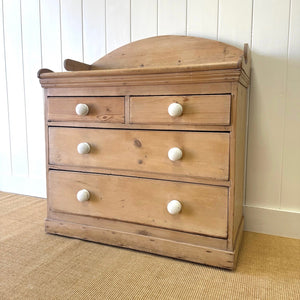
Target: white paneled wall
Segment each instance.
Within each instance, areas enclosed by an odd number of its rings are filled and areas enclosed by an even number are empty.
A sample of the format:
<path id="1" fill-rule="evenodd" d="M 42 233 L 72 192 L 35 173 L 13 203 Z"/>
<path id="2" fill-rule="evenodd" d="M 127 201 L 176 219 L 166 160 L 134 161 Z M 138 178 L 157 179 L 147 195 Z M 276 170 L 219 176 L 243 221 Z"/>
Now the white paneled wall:
<path id="1" fill-rule="evenodd" d="M 245 210 L 246 228 L 250 230 L 295 237 L 300 237 L 300 62 L 300 0 L 95 0 L 0 0 L 0 99 L 1 103 L 0 118 L 0 190 L 46 197 L 43 110 L 42 90 L 36 77 L 37 70 L 42 67 L 58 71 L 63 71 L 63 60 L 69 58 L 90 63 L 109 52 L 129 42 L 156 35 L 174 34 L 199 36 L 219 40 L 241 48 L 245 42 L 250 45 L 252 52 L 252 79 L 250 88 L 246 188 Z"/>

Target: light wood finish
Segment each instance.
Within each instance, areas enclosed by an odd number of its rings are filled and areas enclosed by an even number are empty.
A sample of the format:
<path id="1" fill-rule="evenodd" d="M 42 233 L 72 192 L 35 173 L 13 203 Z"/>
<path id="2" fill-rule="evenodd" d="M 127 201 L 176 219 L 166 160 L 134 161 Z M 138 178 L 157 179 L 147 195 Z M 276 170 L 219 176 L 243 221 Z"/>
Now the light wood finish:
<path id="1" fill-rule="evenodd" d="M 247 47 L 243 50 L 218 42 L 197 38 L 174 36 L 165 36 L 142 40 L 117 49 L 89 67 L 78 62 L 70 61 L 70 68 L 78 71 L 59 73 L 40 73 L 40 82 L 45 89 L 48 186 L 48 211 L 46 225 L 46 232 L 70 236 L 140 250 L 231 269 L 235 268 L 243 231 L 243 219 L 242 215 L 246 104 L 247 87 L 249 83 L 251 56 Z M 168 112 L 169 104 L 176 102 L 183 107 L 181 116 L 171 117 Z M 178 200 L 182 207 L 178 214 L 172 215 L 166 210 L 170 200 Z M 74 109 L 79 102 L 92 108 L 86 116 L 77 116 Z M 169 149 L 178 147 L 184 155 L 178 161 L 171 161 L 168 157 Z M 106 115 L 107 106 L 111 113 L 108 118 L 99 120 L 92 114 L 94 105 L 102 112 L 96 115 Z M 89 143 L 90 151 L 86 154 L 79 154 L 77 148 L 79 143 Z M 77 192 L 86 189 L 89 200 L 82 202 L 77 201 Z M 82 114 L 86 113 L 86 107 L 82 107 Z M 177 105 L 179 113 L 182 108 Z"/>
<path id="2" fill-rule="evenodd" d="M 99 242 L 112 245 L 144 251 L 184 260 L 215 266 L 227 269 L 233 269 L 235 253 L 231 251 L 226 251 L 197 245 L 193 244 L 183 243 L 170 239 L 166 239 L 135 234 L 129 234 L 128 232 L 112 230 L 108 228 L 94 227 L 70 222 L 47 219 L 45 223 L 45 227 L 47 232 L 61 235 L 70 236 L 91 241 Z"/>
<path id="3" fill-rule="evenodd" d="M 91 65 L 80 62 L 70 59 L 65 59 L 64 62 L 64 68 L 68 71 L 76 71 L 85 70 L 89 70 L 91 69 Z"/>
<path id="4" fill-rule="evenodd" d="M 235 47 L 219 42 L 207 39 L 200 39 L 195 37 L 183 36 L 173 36 L 167 35 L 140 40 L 121 47 L 98 60 L 92 64 L 92 69 L 120 69 L 157 67 L 162 68 L 172 66 L 206 65 L 210 68 L 217 69 L 224 68 L 224 65 L 234 68 L 237 68 L 241 66 L 243 51 Z M 152 48 L 149 52 L 149 46 Z"/>
<path id="5" fill-rule="evenodd" d="M 130 123 L 147 124 L 171 124 L 194 125 L 230 125 L 230 95 L 200 95 L 198 96 L 157 96 L 131 97 L 130 102 Z M 168 114 L 168 106 L 173 103 L 177 103 L 181 105 L 183 109 L 183 114 L 177 117 L 173 117 Z"/>
<path id="6" fill-rule="evenodd" d="M 127 131 L 121 130 L 99 129 L 98 130 L 77 128 L 79 129 L 49 127 L 49 144 L 50 150 L 49 161 L 49 165 L 74 166 L 100 168 L 141 171 L 150 173 L 153 172 L 173 175 L 183 175 L 224 180 L 228 180 L 229 154 L 229 135 L 226 133 L 166 131 L 155 131 L 133 130 Z M 168 158 L 168 150 L 173 147 L 178 147 L 182 149 L 183 155 L 182 159 L 174 162 Z M 90 144 L 91 149 L 90 153 L 82 155 L 77 152 L 77 145 L 83 142 Z"/>
<path id="7" fill-rule="evenodd" d="M 50 171 L 49 176 L 49 193 L 48 198 L 50 202 L 51 209 L 55 211 L 67 212 L 73 214 L 85 215 L 148 225 L 157 227 L 173 229 L 187 232 L 204 234 L 210 236 L 227 237 L 227 205 L 228 189 L 224 187 L 214 187 L 210 186 L 186 183 L 168 182 L 156 180 L 122 177 L 124 176 L 101 175 L 65 172 L 57 171 Z M 182 209 L 180 213 L 176 215 L 170 215 L 167 210 L 167 206 L 170 201 L 176 199 L 182 203 Z M 83 202 L 79 202 L 76 197 L 77 192 L 85 188 L 90 194 L 90 200 Z"/>
<path id="8" fill-rule="evenodd" d="M 135 224 L 128 222 L 121 221 L 113 219 L 107 219 L 96 217 L 91 218 L 90 216 L 80 215 L 76 215 L 70 214 L 66 212 L 60 212 L 52 210 L 48 212 L 48 220 L 63 220 L 69 222 L 74 222 L 74 218 L 76 219 L 76 223 L 101 228 L 109 228 L 115 231 L 121 231 L 126 232 L 132 234 L 136 234 L 150 237 L 154 236 L 155 237 L 174 240 L 185 243 L 208 247 L 223 250 L 227 250 L 227 239 L 208 236 L 192 233 L 151 226 L 139 224 Z"/>
<path id="9" fill-rule="evenodd" d="M 124 97 L 49 97 L 48 106 L 48 121 L 75 121 L 94 122 L 117 123 L 124 123 Z M 88 114 L 84 116 L 77 115 L 75 109 L 77 104 L 81 104 L 80 103 L 88 105 L 89 110 Z"/>

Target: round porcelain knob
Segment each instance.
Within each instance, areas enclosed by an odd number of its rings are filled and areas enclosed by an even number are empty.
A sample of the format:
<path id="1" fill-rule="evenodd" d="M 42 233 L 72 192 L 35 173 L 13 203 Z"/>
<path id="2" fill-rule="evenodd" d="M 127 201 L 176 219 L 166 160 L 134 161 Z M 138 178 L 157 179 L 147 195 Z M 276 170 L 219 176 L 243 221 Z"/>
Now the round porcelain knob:
<path id="1" fill-rule="evenodd" d="M 172 200 L 168 203 L 167 208 L 168 212 L 173 215 L 180 213 L 182 208 L 182 204 L 177 200 Z"/>
<path id="2" fill-rule="evenodd" d="M 77 149 L 78 153 L 81 154 L 86 154 L 90 152 L 91 148 L 89 144 L 85 142 L 78 144 Z"/>
<path id="3" fill-rule="evenodd" d="M 173 103 L 171 104 L 170 104 L 168 108 L 168 112 L 171 117 L 177 117 L 181 115 L 182 115 L 183 109 L 182 105 L 178 103 Z"/>
<path id="4" fill-rule="evenodd" d="M 88 105 L 84 104 L 80 104 L 82 103 L 76 105 L 76 107 L 75 112 L 76 110 L 76 114 L 80 116 L 84 116 L 88 114 L 89 113 L 89 109 Z"/>
<path id="5" fill-rule="evenodd" d="M 172 161 L 176 161 L 181 159 L 183 155 L 182 150 L 180 148 L 176 147 L 172 148 L 168 151 L 168 158 Z"/>
<path id="6" fill-rule="evenodd" d="M 78 190 L 77 196 L 77 200 L 80 202 L 88 201 L 90 198 L 90 194 L 88 190 L 84 189 L 83 189 L 79 191 Z"/>

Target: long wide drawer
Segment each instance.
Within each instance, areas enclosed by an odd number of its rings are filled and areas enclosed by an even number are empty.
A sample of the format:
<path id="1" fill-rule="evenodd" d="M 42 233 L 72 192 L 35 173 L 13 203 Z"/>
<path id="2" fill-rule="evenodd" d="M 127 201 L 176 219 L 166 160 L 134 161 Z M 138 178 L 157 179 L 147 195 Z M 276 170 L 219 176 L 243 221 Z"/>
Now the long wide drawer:
<path id="1" fill-rule="evenodd" d="M 100 129 L 67 128 L 49 127 L 49 165 L 56 165 L 125 170 L 160 173 L 173 175 L 190 176 L 223 180 L 228 180 L 229 158 L 229 133 L 197 132 L 163 131 L 130 130 Z M 174 161 L 169 158 L 170 148 L 176 148 L 175 153 L 179 148 L 182 153 L 182 158 Z M 85 154 L 79 154 L 78 149 L 78 145 L 84 143 L 88 144 L 90 150 Z"/>
<path id="2" fill-rule="evenodd" d="M 89 122 L 112 123 L 124 123 L 124 97 L 47 97 L 48 103 L 48 121 L 78 121 Z"/>
<path id="3" fill-rule="evenodd" d="M 50 171 L 49 176 L 48 197 L 51 210 L 73 214 L 113 219 L 141 224 L 219 237 L 227 237 L 227 209 L 228 189 L 225 187 L 219 187 L 206 185 L 156 180 L 119 176 L 57 171 Z M 177 200 L 182 204 L 181 212 L 175 215 L 171 215 L 167 209 L 168 203 L 172 200 Z M 83 189 L 87 190 L 89 194 L 89 200 L 82 202 L 77 201 L 77 192 Z"/>
<path id="4" fill-rule="evenodd" d="M 130 123 L 147 124 L 171 124 L 194 125 L 230 125 L 230 119 L 231 95 L 188 95 L 186 96 L 138 96 L 130 98 Z M 174 103 L 180 108 L 180 112 L 176 111 L 176 107 L 172 110 L 170 106 Z M 177 112 L 179 115 L 175 116 Z"/>

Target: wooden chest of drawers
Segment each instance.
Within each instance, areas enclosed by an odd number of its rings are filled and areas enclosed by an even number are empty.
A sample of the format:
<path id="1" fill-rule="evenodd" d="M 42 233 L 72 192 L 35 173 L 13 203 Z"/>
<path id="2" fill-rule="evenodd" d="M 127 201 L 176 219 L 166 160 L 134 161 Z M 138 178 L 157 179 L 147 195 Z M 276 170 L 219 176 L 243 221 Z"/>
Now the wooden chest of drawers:
<path id="1" fill-rule="evenodd" d="M 246 108 L 246 98 L 250 69 L 250 59 L 247 47 L 243 51 L 223 43 L 199 38 L 180 36 L 161 36 L 138 41 L 119 48 L 91 65 L 69 60 L 65 60 L 65 68 L 71 72 L 55 73 L 47 69 L 40 70 L 38 74 L 41 84 L 45 89 L 48 210 L 46 222 L 46 232 L 68 236 L 155 253 L 172 257 L 230 269 L 235 267 L 243 230 L 242 204 L 243 200 Z"/>

